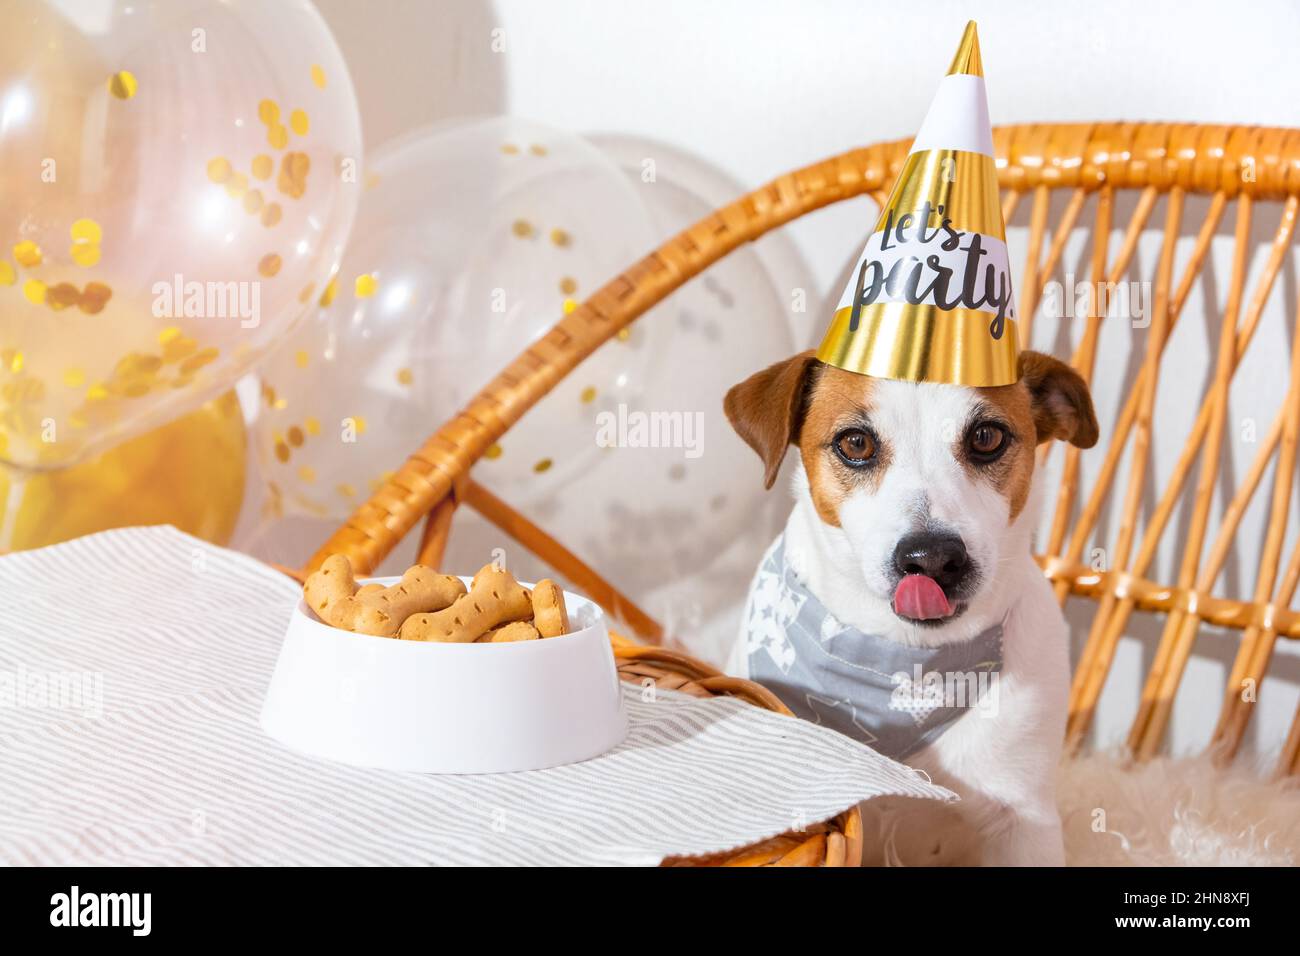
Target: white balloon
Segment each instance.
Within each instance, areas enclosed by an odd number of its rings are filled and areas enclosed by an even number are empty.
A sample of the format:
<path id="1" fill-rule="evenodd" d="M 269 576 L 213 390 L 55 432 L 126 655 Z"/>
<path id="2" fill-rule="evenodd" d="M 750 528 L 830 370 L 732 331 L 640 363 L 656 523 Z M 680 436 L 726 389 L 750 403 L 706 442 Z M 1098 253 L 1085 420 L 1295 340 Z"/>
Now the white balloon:
<path id="1" fill-rule="evenodd" d="M 358 215 L 338 276 L 323 304 L 262 367 L 265 398 L 254 436 L 275 507 L 302 514 L 343 519 L 436 428 L 455 414 L 478 390 L 581 300 L 653 247 L 657 235 L 640 195 L 614 163 L 581 137 L 514 118 L 447 123 L 409 135 L 373 154 Z M 475 470 L 475 477 L 524 511 L 597 464 L 594 412 L 635 399 L 656 359 L 655 339 L 666 340 L 668 331 L 638 328 L 599 349 L 515 425 Z"/>

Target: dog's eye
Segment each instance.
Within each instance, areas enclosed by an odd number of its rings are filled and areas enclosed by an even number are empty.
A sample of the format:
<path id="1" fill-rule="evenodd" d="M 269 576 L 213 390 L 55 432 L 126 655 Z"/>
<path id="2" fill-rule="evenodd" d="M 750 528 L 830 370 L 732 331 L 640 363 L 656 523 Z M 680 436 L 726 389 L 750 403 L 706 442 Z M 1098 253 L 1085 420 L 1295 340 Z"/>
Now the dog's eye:
<path id="1" fill-rule="evenodd" d="M 1004 452 L 1008 443 L 1008 434 L 1005 428 L 997 423 L 989 422 L 978 423 L 970 432 L 967 441 L 971 456 L 978 461 L 985 462 L 994 460 Z"/>
<path id="2" fill-rule="evenodd" d="M 861 429 L 848 429 L 835 436 L 835 448 L 840 458 L 850 465 L 859 466 L 868 463 L 874 456 L 876 452 L 876 443 L 869 433 Z"/>

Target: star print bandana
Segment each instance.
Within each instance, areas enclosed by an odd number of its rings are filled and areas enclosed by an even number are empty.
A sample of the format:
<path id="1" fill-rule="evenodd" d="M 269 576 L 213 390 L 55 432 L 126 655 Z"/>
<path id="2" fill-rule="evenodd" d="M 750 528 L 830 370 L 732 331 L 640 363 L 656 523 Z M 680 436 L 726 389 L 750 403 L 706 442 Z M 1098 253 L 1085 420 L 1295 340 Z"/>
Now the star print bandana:
<path id="1" fill-rule="evenodd" d="M 906 646 L 840 623 L 800 582 L 789 565 L 783 538 L 778 538 L 763 560 L 751 589 L 745 613 L 745 636 L 750 678 L 771 689 L 796 715 L 861 740 L 886 757 L 903 759 L 932 743 L 970 711 L 995 713 L 998 700 L 997 682 L 1002 666 L 1002 626 L 997 624 L 968 641 L 931 648 Z"/>

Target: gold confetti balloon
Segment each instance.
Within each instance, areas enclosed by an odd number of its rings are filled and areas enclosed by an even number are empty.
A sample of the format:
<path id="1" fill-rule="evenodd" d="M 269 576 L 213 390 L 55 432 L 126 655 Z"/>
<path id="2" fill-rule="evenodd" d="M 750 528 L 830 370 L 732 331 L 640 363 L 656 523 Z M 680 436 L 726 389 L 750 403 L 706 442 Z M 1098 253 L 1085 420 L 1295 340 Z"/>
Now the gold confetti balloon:
<path id="1" fill-rule="evenodd" d="M 271 494 L 272 510 L 343 519 L 440 424 L 448 419 L 501 369 L 602 284 L 643 256 L 659 238 L 639 185 L 585 138 L 514 118 L 496 118 L 448 124 L 414 133 L 378 150 L 368 161 L 357 220 L 338 275 L 317 297 L 319 307 L 259 369 L 265 385 L 253 437 Z M 637 399 L 666 355 L 667 327 L 640 327 L 599 349 L 512 428 L 475 471 L 477 478 L 519 507 L 540 501 L 601 462 L 597 414 Z"/>
<path id="2" fill-rule="evenodd" d="M 304 316 L 337 266 L 361 191 L 360 123 L 351 82 L 336 44 L 312 5 L 295 0 L 3 0 L 0 39 L 0 446 L 0 464 L 35 472 L 69 467 L 150 430 L 224 392 Z"/>
<path id="3" fill-rule="evenodd" d="M 81 463 L 56 470 L 35 472 L 0 467 L 0 553 L 44 546 L 108 528 L 130 525 L 170 524 L 214 543 L 226 544 L 236 524 L 244 495 L 246 475 L 246 438 L 243 412 L 232 390 L 165 425 L 135 437 Z"/>

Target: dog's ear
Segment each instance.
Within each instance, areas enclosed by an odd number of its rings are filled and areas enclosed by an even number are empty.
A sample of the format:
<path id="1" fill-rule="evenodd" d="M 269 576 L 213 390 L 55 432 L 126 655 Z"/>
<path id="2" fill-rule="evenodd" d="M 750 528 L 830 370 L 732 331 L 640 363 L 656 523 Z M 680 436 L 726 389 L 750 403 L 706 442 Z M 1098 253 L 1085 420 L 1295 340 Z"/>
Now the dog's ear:
<path id="1" fill-rule="evenodd" d="M 1091 448 L 1099 439 L 1099 428 L 1087 383 L 1075 370 L 1057 358 L 1030 350 L 1020 352 L 1020 373 L 1029 390 L 1038 443 L 1054 438 L 1067 441 L 1080 448 Z"/>
<path id="2" fill-rule="evenodd" d="M 774 483 L 788 445 L 797 439 L 807 374 L 817 363 L 814 352 L 809 350 L 758 372 L 729 390 L 724 401 L 724 410 L 732 426 L 744 441 L 759 454 L 765 466 L 765 487 L 770 489 Z"/>

